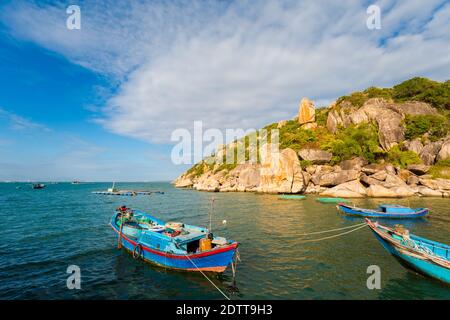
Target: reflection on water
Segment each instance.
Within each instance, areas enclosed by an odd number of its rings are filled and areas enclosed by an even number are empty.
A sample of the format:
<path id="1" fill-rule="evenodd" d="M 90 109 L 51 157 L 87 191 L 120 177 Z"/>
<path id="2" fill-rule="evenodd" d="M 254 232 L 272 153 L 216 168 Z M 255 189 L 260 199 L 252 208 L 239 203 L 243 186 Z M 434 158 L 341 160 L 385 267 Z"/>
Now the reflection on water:
<path id="1" fill-rule="evenodd" d="M 24 186 L 17 191 L 16 184 L 0 184 L 0 207 L 15 209 L 0 212 L 3 223 L 0 228 L 3 239 L 0 245 L 0 299 L 223 299 L 222 295 L 200 274 L 172 271 L 135 260 L 128 254 L 116 249 L 116 237 L 107 224 L 116 206 L 125 205 L 150 212 L 164 220 L 179 220 L 189 224 L 207 226 L 211 197 L 216 198 L 212 232 L 239 241 L 242 261 L 238 266 L 237 278 L 238 292 L 231 294 L 233 299 L 449 299 L 449 287 L 406 270 L 384 250 L 368 229 L 364 228 L 339 238 L 311 243 L 301 243 L 306 239 L 321 238 L 323 234 L 304 237 L 298 235 L 312 232 L 343 227 L 361 223 L 363 219 L 345 216 L 336 211 L 335 204 L 322 204 L 315 201 L 313 195 L 304 200 L 279 200 L 277 195 L 263 195 L 247 193 L 209 193 L 175 189 L 166 183 L 132 184 L 120 184 L 120 188 L 150 189 L 166 191 L 164 195 L 121 197 L 94 195 L 90 191 L 108 188 L 109 184 L 89 184 L 75 185 L 59 183 L 38 191 Z M 384 202 L 393 202 L 414 207 L 430 207 L 433 211 L 428 219 L 383 221 L 387 225 L 402 223 L 414 233 L 440 242 L 449 243 L 450 213 L 448 209 L 449 199 L 412 198 L 408 199 L 353 199 L 355 206 L 375 207 Z M 82 291 L 66 290 L 66 267 L 71 264 L 79 265 L 82 273 Z M 380 266 L 382 274 L 382 290 L 367 290 L 367 267 L 374 264 Z M 213 281 L 224 291 L 232 284 L 231 270 L 220 276 L 210 275 Z"/>

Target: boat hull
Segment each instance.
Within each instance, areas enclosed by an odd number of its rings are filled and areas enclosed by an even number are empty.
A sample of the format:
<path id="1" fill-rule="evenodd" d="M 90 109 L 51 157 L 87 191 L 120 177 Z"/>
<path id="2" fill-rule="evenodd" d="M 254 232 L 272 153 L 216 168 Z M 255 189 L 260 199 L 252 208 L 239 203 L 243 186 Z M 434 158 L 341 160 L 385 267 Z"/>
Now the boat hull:
<path id="1" fill-rule="evenodd" d="M 428 213 L 428 209 L 419 210 L 412 213 L 385 213 L 374 210 L 364 209 L 353 207 L 340 203 L 338 205 L 338 209 L 348 215 L 373 218 L 379 218 L 402 219 L 411 219 L 425 217 Z"/>
<path id="2" fill-rule="evenodd" d="M 316 201 L 323 203 L 341 203 L 348 202 L 348 200 L 341 198 L 316 198 Z"/>
<path id="3" fill-rule="evenodd" d="M 147 246 L 145 244 L 139 243 L 137 239 L 122 234 L 121 241 L 122 247 L 134 255 L 133 257 L 142 259 L 147 262 L 155 264 L 159 266 L 171 269 L 185 271 L 197 271 L 221 273 L 225 271 L 228 265 L 232 263 L 234 255 L 238 247 L 238 243 L 233 243 L 227 246 L 200 253 L 184 255 L 180 254 L 172 254 L 154 249 Z M 111 224 L 111 226 L 118 235 L 119 230 Z M 139 245 L 139 249 L 135 248 Z"/>
<path id="4" fill-rule="evenodd" d="M 306 196 L 302 195 L 281 195 L 280 194 L 279 199 L 290 200 L 302 200 L 306 198 Z"/>
<path id="5" fill-rule="evenodd" d="M 403 252 L 383 237 L 380 234 L 372 223 L 368 223 L 369 226 L 374 234 L 376 238 L 389 253 L 393 255 L 400 263 L 408 268 L 413 270 L 424 275 L 441 281 L 445 283 L 450 284 L 450 269 L 439 265 L 428 260 L 419 258 L 419 255 L 417 255 L 412 252 L 408 253 L 407 251 L 403 250 Z"/>

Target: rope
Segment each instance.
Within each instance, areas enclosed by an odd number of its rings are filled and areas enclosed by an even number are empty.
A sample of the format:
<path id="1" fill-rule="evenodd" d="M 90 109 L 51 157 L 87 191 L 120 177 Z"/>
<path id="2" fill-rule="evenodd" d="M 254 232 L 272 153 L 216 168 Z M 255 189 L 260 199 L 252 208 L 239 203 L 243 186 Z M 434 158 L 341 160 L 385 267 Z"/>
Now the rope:
<path id="1" fill-rule="evenodd" d="M 322 238 L 316 239 L 306 240 L 299 242 L 301 243 L 316 242 L 320 241 L 334 238 L 345 235 L 363 228 L 366 227 L 366 224 L 363 225 L 349 231 L 345 232 L 335 235 Z"/>
<path id="2" fill-rule="evenodd" d="M 364 225 L 367 223 L 363 222 L 365 223 L 357 224 L 345 227 L 333 229 L 323 231 L 313 232 L 304 234 L 300 234 L 297 236 L 307 236 L 315 234 L 329 233 L 330 232 L 342 230 L 351 228 Z"/>
<path id="3" fill-rule="evenodd" d="M 216 289 L 228 300 L 231 300 L 215 283 L 208 277 L 206 275 L 203 271 L 198 268 L 196 264 L 192 261 L 188 255 L 186 253 L 186 256 L 197 269 Z"/>

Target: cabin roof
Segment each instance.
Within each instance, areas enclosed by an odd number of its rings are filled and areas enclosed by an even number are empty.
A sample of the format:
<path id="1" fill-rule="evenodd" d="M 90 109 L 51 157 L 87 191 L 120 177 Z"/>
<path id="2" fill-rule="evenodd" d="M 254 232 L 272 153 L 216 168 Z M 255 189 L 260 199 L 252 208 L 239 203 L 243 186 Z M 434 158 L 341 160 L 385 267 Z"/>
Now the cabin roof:
<path id="1" fill-rule="evenodd" d="M 204 238 L 207 233 L 204 228 L 203 233 L 201 230 L 197 229 L 195 229 L 185 228 L 184 230 L 189 232 L 189 234 L 181 234 L 175 237 L 175 241 L 179 243 L 184 243 Z"/>
<path id="2" fill-rule="evenodd" d="M 395 204 L 382 204 L 378 207 L 391 208 L 408 208 L 406 207 L 401 205 Z"/>

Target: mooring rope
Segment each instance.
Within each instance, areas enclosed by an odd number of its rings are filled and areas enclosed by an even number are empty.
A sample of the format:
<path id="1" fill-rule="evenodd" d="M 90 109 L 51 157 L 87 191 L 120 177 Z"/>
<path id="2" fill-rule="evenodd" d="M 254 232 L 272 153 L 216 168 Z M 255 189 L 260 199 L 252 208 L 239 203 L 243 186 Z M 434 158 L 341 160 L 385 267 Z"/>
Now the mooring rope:
<path id="1" fill-rule="evenodd" d="M 202 270 L 200 270 L 197 266 L 190 258 L 186 253 L 186 256 L 197 269 L 216 289 L 228 300 L 232 300 L 213 282 Z"/>
<path id="2" fill-rule="evenodd" d="M 348 234 L 363 228 L 367 226 L 366 225 L 364 222 L 364 225 L 360 225 L 354 229 L 335 235 L 322 238 L 317 239 L 313 239 L 301 241 L 298 243 L 303 243 L 316 242 L 320 241 L 334 238 Z"/>
<path id="3" fill-rule="evenodd" d="M 364 223 L 358 224 L 353 225 L 340 228 L 338 228 L 322 231 L 312 232 L 310 233 L 300 234 L 297 236 L 307 236 L 317 234 L 327 233 L 352 228 L 359 226 L 366 225 L 365 221 Z"/>

